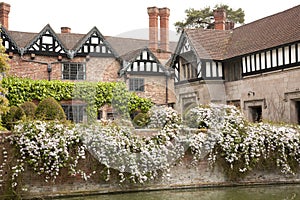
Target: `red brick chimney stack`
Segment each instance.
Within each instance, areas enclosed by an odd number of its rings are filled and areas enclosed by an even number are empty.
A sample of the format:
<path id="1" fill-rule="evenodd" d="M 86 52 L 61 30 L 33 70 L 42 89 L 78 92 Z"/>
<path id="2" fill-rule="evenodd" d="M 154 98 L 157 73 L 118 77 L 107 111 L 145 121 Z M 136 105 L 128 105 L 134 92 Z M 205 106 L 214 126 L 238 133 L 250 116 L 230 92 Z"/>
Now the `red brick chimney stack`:
<path id="1" fill-rule="evenodd" d="M 165 7 L 166 8 L 159 8 L 160 24 L 160 48 L 165 51 L 169 51 L 169 23 L 170 9 Z"/>
<path id="2" fill-rule="evenodd" d="M 61 33 L 64 33 L 62 34 L 67 33 L 71 33 L 71 28 L 67 27 L 61 27 Z"/>
<path id="3" fill-rule="evenodd" d="M 0 21 L 1 25 L 5 27 L 7 29 L 9 29 L 9 16 L 10 8 L 10 4 L 9 4 L 2 2 L 0 4 Z"/>
<path id="4" fill-rule="evenodd" d="M 227 21 L 225 27 L 226 30 L 230 30 L 234 29 L 235 23 L 232 21 Z"/>
<path id="5" fill-rule="evenodd" d="M 147 9 L 149 17 L 149 48 L 153 49 L 157 49 L 158 47 L 158 19 L 159 9 L 156 7 L 148 7 Z"/>
<path id="6" fill-rule="evenodd" d="M 215 29 L 218 30 L 225 30 L 226 26 L 226 13 L 225 9 L 221 8 L 219 8 L 213 11 L 215 23 Z"/>

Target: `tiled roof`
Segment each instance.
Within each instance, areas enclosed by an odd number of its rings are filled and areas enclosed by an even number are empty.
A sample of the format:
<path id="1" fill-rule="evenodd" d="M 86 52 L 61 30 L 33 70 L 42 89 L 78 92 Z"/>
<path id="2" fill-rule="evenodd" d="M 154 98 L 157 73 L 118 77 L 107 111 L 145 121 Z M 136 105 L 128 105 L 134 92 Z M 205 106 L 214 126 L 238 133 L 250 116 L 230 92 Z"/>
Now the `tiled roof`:
<path id="1" fill-rule="evenodd" d="M 79 41 L 83 40 L 81 39 L 86 35 L 84 34 L 67 33 L 56 33 L 57 36 L 60 40 L 65 46 L 68 49 L 74 49 Z"/>
<path id="2" fill-rule="evenodd" d="M 24 48 L 27 44 L 29 42 L 38 34 L 36 33 L 23 32 L 15 31 L 8 31 L 8 33 L 20 48 Z"/>
<path id="3" fill-rule="evenodd" d="M 193 46 L 196 50 L 200 58 L 222 60 L 266 49 L 297 41 L 300 41 L 300 5 L 284 11 L 261 19 L 228 31 L 221 30 L 193 29 L 186 30 L 186 33 Z"/>
<path id="4" fill-rule="evenodd" d="M 228 46 L 228 43 L 231 35 L 231 31 L 216 30 L 208 29 L 190 29 L 185 31 L 191 43 L 197 52 L 200 58 L 206 59 L 210 59 L 219 60 L 223 59 L 225 53 Z"/>
<path id="5" fill-rule="evenodd" d="M 149 41 L 140 39 L 128 38 L 115 37 L 109 36 L 105 36 L 106 41 L 108 42 L 117 53 L 119 55 L 123 55 L 129 52 L 143 48 L 148 47 L 148 45 Z M 68 49 L 75 49 L 78 44 L 87 34 L 67 33 L 55 33 L 63 45 Z M 24 48 L 28 43 L 28 42 L 32 41 L 34 37 L 35 37 L 40 33 L 34 33 L 15 31 L 8 31 L 8 33 L 14 41 L 15 41 L 19 48 Z M 169 48 L 170 47 L 170 52 L 174 52 L 175 48 L 176 48 L 177 42 L 170 42 Z"/>
<path id="6" fill-rule="evenodd" d="M 126 53 L 120 56 L 121 59 L 127 61 L 127 62 L 131 62 L 135 60 L 141 53 L 144 49 L 148 49 L 146 48 L 139 48 L 141 49 L 137 49 Z"/>
<path id="7" fill-rule="evenodd" d="M 115 37 L 109 36 L 105 36 L 106 39 L 117 52 L 119 55 L 123 55 L 129 52 L 130 52 L 143 48 L 148 47 L 149 42 L 148 40 L 129 38 Z M 169 50 L 174 53 L 177 43 L 178 42 L 174 42 L 170 41 L 169 46 Z"/>
<path id="8" fill-rule="evenodd" d="M 123 55 L 129 52 L 131 52 L 139 49 L 144 48 L 148 46 L 148 40 L 144 40 L 128 38 L 124 38 L 107 36 L 105 38 L 111 45 L 119 55 Z"/>
<path id="9" fill-rule="evenodd" d="M 220 30 L 196 29 L 190 29 L 185 31 L 187 35 L 200 57 L 209 59 L 222 60 L 273 47 L 297 41 L 300 41 L 300 5 L 284 11 L 261 19 L 234 29 L 225 31 Z M 148 40 L 137 39 L 106 36 L 105 38 L 119 56 L 142 48 L 148 47 Z M 64 46 L 68 49 L 74 49 L 76 46 L 87 34 L 66 33 L 55 33 Z M 14 31 L 7 31 L 10 36 L 20 48 L 24 48 L 35 37 L 40 33 L 33 33 Z M 169 46 L 170 52 L 175 52 L 177 42 L 170 42 Z"/>
<path id="10" fill-rule="evenodd" d="M 232 39 L 228 49 L 225 57 L 228 58 L 253 52 L 277 46 L 288 43 L 294 42 L 300 40 L 300 5 L 292 8 L 284 11 L 261 19 L 245 25 L 238 27 L 233 30 Z"/>
<path id="11" fill-rule="evenodd" d="M 16 43 L 19 46 L 17 47 L 24 48 L 28 43 L 28 42 L 32 41 L 32 40 L 38 33 L 21 32 L 17 31 L 8 31 L 9 34 Z M 58 33 L 58 34 L 56 33 L 57 36 L 61 42 L 65 45 L 67 49 L 73 49 L 79 40 L 85 36 L 85 34 L 63 33 L 65 34 Z"/>

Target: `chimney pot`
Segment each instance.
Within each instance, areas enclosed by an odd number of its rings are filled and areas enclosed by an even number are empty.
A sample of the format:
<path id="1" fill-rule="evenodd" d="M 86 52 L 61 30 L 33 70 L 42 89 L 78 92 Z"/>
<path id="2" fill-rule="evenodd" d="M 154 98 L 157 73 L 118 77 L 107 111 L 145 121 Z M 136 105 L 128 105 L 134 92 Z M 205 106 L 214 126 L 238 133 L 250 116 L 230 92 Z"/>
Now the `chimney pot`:
<path id="1" fill-rule="evenodd" d="M 2 2 L 0 4 L 0 21 L 1 25 L 7 29 L 9 29 L 9 18 L 10 8 L 10 4 L 9 4 Z"/>
<path id="2" fill-rule="evenodd" d="M 71 33 L 71 28 L 67 27 L 61 27 L 61 33 Z"/>

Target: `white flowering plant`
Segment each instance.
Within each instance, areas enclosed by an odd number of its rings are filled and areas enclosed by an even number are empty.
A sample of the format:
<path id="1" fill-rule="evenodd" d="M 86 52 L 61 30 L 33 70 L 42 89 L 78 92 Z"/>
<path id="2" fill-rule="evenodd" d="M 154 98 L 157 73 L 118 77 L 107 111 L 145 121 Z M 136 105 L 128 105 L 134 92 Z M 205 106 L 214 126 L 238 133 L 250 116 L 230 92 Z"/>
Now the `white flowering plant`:
<path id="1" fill-rule="evenodd" d="M 164 106 L 154 106 L 148 111 L 148 115 L 150 116 L 148 127 L 154 129 L 163 129 L 167 127 L 175 129 L 178 129 L 180 126 L 182 121 L 181 117 L 178 113 L 177 111 L 170 107 Z"/>
<path id="2" fill-rule="evenodd" d="M 293 174 L 299 167 L 300 161 L 300 132 L 299 126 L 283 125 L 273 125 L 269 123 L 250 123 L 246 121 L 241 113 L 236 107 L 229 105 L 222 105 L 211 104 L 204 106 L 199 106 L 191 109 L 187 114 L 184 123 L 195 128 L 205 128 L 206 131 L 190 137 L 190 147 L 194 155 L 194 160 L 196 161 L 206 156 L 211 164 L 215 164 L 218 159 L 221 162 L 223 167 L 228 166 L 227 174 L 232 178 L 251 170 L 259 163 L 271 163 L 274 159 L 276 167 L 280 168 L 282 173 L 289 173 Z"/>
<path id="3" fill-rule="evenodd" d="M 78 173 L 84 174 L 81 170 L 75 170 L 79 159 L 85 159 L 85 148 L 81 141 L 81 137 L 72 125 L 63 124 L 57 121 L 29 121 L 20 123 L 14 127 L 13 134 L 10 138 L 12 144 L 14 144 L 18 150 L 19 155 L 17 160 L 18 164 L 12 167 L 13 174 L 12 177 L 13 187 L 17 186 L 17 178 L 20 173 L 24 171 L 25 164 L 27 164 L 36 172 L 40 175 L 44 175 L 45 181 L 54 180 L 60 175 L 60 170 L 65 167 L 69 168 L 70 175 L 75 175 Z M 75 150 L 75 152 L 71 152 Z"/>
<path id="4" fill-rule="evenodd" d="M 168 172 L 173 162 L 183 155 L 185 151 L 184 147 L 178 135 L 179 131 L 179 125 L 173 121 L 179 122 L 180 118 L 176 111 L 167 107 L 161 107 L 160 109 L 156 108 L 150 112 L 151 118 L 152 119 L 151 126 L 158 129 L 158 133 L 152 137 L 140 137 L 133 134 L 130 130 L 125 127 L 119 126 L 112 122 L 101 123 L 87 126 L 83 125 L 80 125 L 76 128 L 83 134 L 84 144 L 94 157 L 107 167 L 106 179 L 109 180 L 110 176 L 110 169 L 119 170 L 120 182 L 124 182 L 125 180 L 129 180 L 135 183 L 143 183 L 153 179 L 162 172 L 167 178 Z"/>
<path id="5" fill-rule="evenodd" d="M 129 181 L 142 184 L 159 176 L 167 177 L 174 162 L 184 156 L 186 150 L 190 148 L 194 158 L 193 164 L 197 164 L 200 159 L 207 158 L 212 167 L 219 162 L 225 168 L 230 178 L 239 177 L 261 164 L 269 163 L 274 164 L 285 174 L 294 174 L 299 167 L 300 161 L 300 126 L 284 125 L 276 125 L 269 123 L 249 123 L 235 106 L 211 104 L 203 106 L 202 105 L 191 109 L 185 116 L 184 121 L 174 109 L 167 107 L 154 107 L 149 111 L 150 121 L 148 127 L 154 129 L 158 132 L 153 136 L 145 137 L 135 135 L 129 128 L 110 121 L 102 121 L 98 123 L 88 124 L 67 125 L 56 121 L 49 122 L 39 121 L 20 122 L 14 129 L 12 136 L 10 137 L 11 143 L 17 147 L 18 153 L 17 165 L 12 167 L 12 186 L 16 187 L 18 175 L 25 170 L 25 166 L 29 165 L 35 172 L 45 177 L 45 181 L 54 180 L 59 176 L 62 168 L 68 168 L 71 175 L 81 175 L 85 180 L 92 175 L 86 175 L 77 165 L 80 159 L 85 159 L 87 149 L 106 169 L 106 180 L 110 179 L 112 169 L 117 170 L 120 178 L 120 182 Z M 3 157 L 7 158 L 7 151 L 3 148 Z M 7 164 L 1 164 L 0 171 Z M 192 131 L 196 128 L 201 131 Z"/>

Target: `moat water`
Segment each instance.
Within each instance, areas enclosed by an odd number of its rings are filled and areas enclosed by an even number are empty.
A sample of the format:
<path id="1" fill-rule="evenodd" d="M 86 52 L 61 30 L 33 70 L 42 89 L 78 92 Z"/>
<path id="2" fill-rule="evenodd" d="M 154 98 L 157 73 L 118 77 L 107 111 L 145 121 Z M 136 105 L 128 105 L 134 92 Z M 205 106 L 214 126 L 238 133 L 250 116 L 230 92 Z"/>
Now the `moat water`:
<path id="1" fill-rule="evenodd" d="M 129 200 L 300 200 L 300 185 L 288 184 L 290 185 L 275 185 L 263 186 L 243 187 L 239 186 L 235 187 L 209 188 L 186 189 L 182 190 L 167 190 L 163 191 L 141 192 L 124 193 L 104 195 L 88 196 L 82 197 L 64 198 L 64 200 Z"/>

